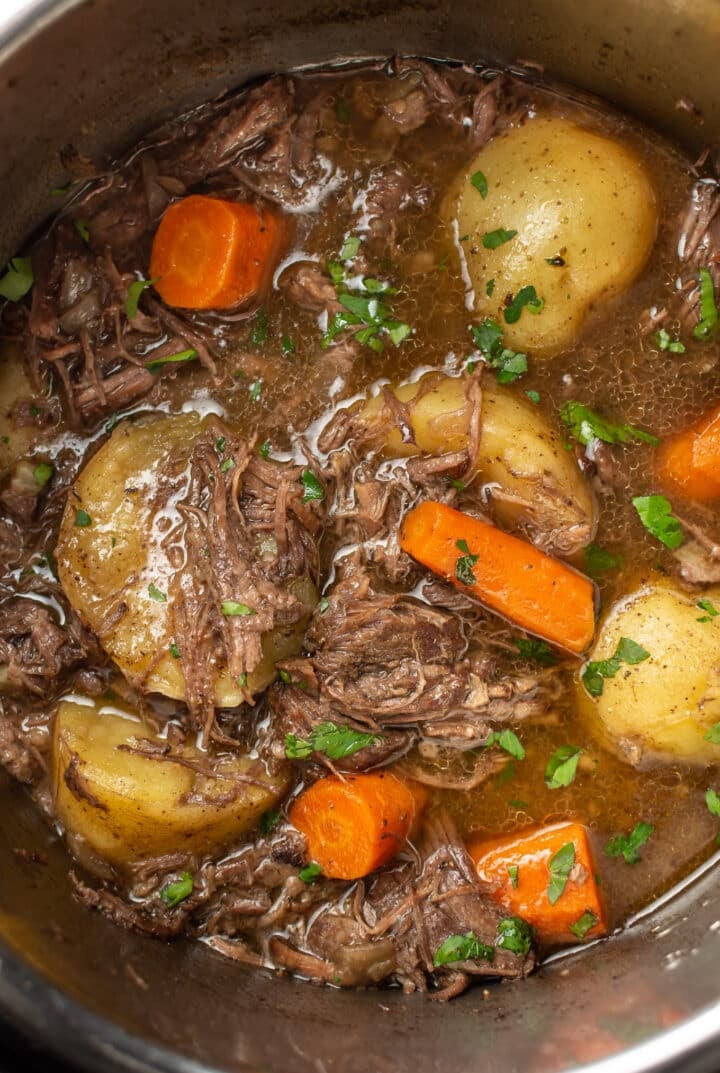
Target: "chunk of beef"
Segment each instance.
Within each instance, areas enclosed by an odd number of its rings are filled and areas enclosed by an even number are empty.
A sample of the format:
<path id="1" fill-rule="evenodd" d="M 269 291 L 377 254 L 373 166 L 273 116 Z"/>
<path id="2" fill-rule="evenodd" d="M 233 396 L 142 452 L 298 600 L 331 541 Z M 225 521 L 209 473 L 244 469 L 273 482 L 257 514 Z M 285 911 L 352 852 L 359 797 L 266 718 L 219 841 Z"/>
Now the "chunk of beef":
<path id="1" fill-rule="evenodd" d="M 16 597 L 0 604 L 0 665 L 5 683 L 12 688 L 23 690 L 38 696 L 48 696 L 64 672 L 80 664 L 90 652 L 96 654 L 95 645 L 73 616 L 68 616 L 64 625 L 60 625 L 48 606 L 29 596 L 28 598 Z"/>
<path id="2" fill-rule="evenodd" d="M 37 752 L 21 735 L 12 721 L 7 715 L 0 713 L 0 767 L 4 768 L 13 778 L 22 783 L 33 785 L 37 783 L 44 773 L 44 767 Z"/>

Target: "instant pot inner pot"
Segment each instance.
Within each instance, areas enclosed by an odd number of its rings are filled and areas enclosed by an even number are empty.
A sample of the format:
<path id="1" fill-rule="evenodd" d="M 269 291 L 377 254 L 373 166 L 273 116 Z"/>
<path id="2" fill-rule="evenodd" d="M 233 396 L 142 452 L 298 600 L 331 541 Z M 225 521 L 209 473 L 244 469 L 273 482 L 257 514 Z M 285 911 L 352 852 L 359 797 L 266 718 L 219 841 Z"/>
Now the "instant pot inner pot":
<path id="1" fill-rule="evenodd" d="M 168 944 L 123 931 L 72 901 L 64 847 L 44 825 L 22 790 L 0 777 L 0 935 L 0 1013 L 52 1049 L 91 1069 L 197 1069 L 197 1065 L 274 1073 L 411 1073 L 488 1071 L 546 1073 L 608 1058 L 608 1073 L 645 1069 L 714 1070 L 720 1063 L 720 1045 L 713 1047 L 714 1012 L 694 1017 L 719 998 L 717 876 L 712 863 L 660 907 L 621 933 L 574 956 L 557 959 L 522 984 L 477 986 L 449 1006 L 395 992 L 338 992 L 251 971 L 196 944 Z M 696 151 L 720 131 L 720 7 L 712 0 L 638 0 L 625 4 L 611 0 L 510 0 L 459 5 L 442 2 L 295 3 L 174 0 L 91 0 L 81 2 L 29 3 L 26 15 L 0 30 L 0 161 L 3 210 L 0 220 L 0 253 L 4 261 L 52 209 L 49 192 L 64 176 L 57 152 L 66 143 L 96 159 L 118 152 L 163 118 L 261 73 L 302 65 L 399 52 L 472 61 L 540 61 L 549 76 L 606 98 Z M 696 103 L 703 119 L 676 104 L 683 97 Z"/>

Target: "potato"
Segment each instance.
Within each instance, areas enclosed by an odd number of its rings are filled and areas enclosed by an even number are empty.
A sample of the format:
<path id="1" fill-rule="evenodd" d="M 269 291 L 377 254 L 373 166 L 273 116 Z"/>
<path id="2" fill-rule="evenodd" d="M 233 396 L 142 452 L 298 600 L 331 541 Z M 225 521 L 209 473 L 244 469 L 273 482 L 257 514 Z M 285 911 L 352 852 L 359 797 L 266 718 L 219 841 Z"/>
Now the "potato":
<path id="1" fill-rule="evenodd" d="M 121 867 L 151 856 L 180 851 L 204 854 L 242 839 L 262 814 L 287 791 L 288 775 L 285 770 L 270 778 L 261 762 L 230 754 L 217 763 L 221 778 L 211 778 L 182 763 L 152 758 L 121 749 L 134 739 L 160 746 L 166 746 L 135 712 L 78 700 L 62 700 L 55 718 L 51 777 L 56 814 L 70 835 L 81 838 L 95 854 Z M 183 761 L 203 767 L 209 756 L 188 743 L 179 749 Z M 235 776 L 251 776 L 253 781 L 233 782 Z"/>
<path id="2" fill-rule="evenodd" d="M 607 732 L 619 743 L 621 751 L 633 761 L 644 754 L 704 763 L 720 760 L 720 747 L 704 739 L 708 729 L 720 720 L 720 617 L 710 617 L 697 605 L 697 596 L 688 595 L 661 579 L 651 579 L 648 583 L 615 605 L 605 619 L 589 658 L 592 662 L 613 657 L 622 636 L 635 641 L 650 653 L 650 658 L 634 665 L 623 664 L 615 677 L 604 679 L 602 696 L 591 698 L 580 682 L 578 688 L 582 708 L 601 721 Z M 720 587 L 703 594 L 720 608 Z"/>
<path id="3" fill-rule="evenodd" d="M 656 196 L 646 169 L 629 146 L 558 117 L 540 116 L 496 136 L 474 159 L 454 183 L 445 202 L 445 214 L 457 228 L 475 295 L 475 313 L 497 319 L 505 331 L 505 345 L 541 357 L 572 343 L 592 305 L 626 288 L 642 270 L 655 240 L 658 223 Z M 536 316 L 526 306 L 514 325 L 504 321 L 505 299 L 531 284 L 546 304 Z M 517 231 L 517 236 L 493 249 L 483 248 L 483 236 L 501 229 Z M 484 199 L 469 179 L 480 170 L 488 182 L 488 194 Z M 548 264 L 548 259 L 562 257 L 561 266 Z M 487 295 L 487 283 L 494 280 L 491 297 Z"/>
<path id="4" fill-rule="evenodd" d="M 597 521 L 593 496 L 571 453 L 564 449 L 562 436 L 551 427 L 540 410 L 521 396 L 490 381 L 483 384 L 481 432 L 477 471 L 492 503 L 494 515 L 507 526 L 526 526 L 550 534 L 548 546 L 560 552 L 568 552 L 592 539 Z M 407 404 L 415 443 L 403 442 L 399 429 L 393 428 L 382 450 L 389 457 L 407 457 L 423 452 L 436 454 L 467 449 L 470 411 L 462 379 L 431 374 L 426 379 L 392 388 L 398 398 Z M 368 400 L 360 420 L 371 422 L 382 409 L 382 396 Z M 563 540 L 572 542 L 572 547 L 564 546 Z"/>
<path id="5" fill-rule="evenodd" d="M 70 494 L 61 527 L 56 553 L 59 578 L 70 603 L 98 636 L 103 647 L 129 679 L 144 689 L 182 700 L 186 696 L 181 660 L 172 657 L 171 646 L 175 641 L 172 626 L 173 581 L 182 568 L 184 520 L 176 505 L 184 496 L 190 450 L 203 425 L 195 412 L 120 424 L 109 439 L 83 468 Z M 264 659 L 248 676 L 246 686 L 251 693 L 260 692 L 274 679 L 274 661 L 299 653 L 306 621 L 301 621 L 288 628 L 278 628 L 263 636 Z M 243 703 L 244 692 L 224 668 L 219 667 L 215 687 L 217 706 L 230 707 Z M 302 577 L 288 586 L 301 601 L 313 606 L 318 596 L 312 581 Z M 77 525 L 78 509 L 85 512 L 91 524 Z"/>

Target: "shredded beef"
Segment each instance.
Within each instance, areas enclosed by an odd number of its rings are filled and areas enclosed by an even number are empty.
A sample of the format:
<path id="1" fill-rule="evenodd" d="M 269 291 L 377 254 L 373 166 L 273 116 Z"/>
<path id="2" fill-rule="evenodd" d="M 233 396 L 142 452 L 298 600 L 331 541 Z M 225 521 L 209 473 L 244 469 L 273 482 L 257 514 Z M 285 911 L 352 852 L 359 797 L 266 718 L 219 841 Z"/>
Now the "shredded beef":
<path id="1" fill-rule="evenodd" d="M 97 657 L 97 650 L 92 640 L 73 617 L 69 615 L 64 626 L 60 625 L 49 608 L 35 599 L 18 597 L 0 603 L 0 662 L 7 685 L 40 696 L 47 696 L 56 685 L 59 677 L 67 670 L 77 666 L 91 653 Z"/>

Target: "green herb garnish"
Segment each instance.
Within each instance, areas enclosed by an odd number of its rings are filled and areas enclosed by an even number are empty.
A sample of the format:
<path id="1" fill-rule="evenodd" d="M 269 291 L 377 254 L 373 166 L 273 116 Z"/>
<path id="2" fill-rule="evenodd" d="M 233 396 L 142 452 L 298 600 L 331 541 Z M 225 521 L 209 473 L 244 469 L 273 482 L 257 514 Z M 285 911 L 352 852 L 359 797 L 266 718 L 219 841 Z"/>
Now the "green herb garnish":
<path id="1" fill-rule="evenodd" d="M 80 218 L 73 221 L 75 227 L 82 240 L 87 244 L 90 240 L 90 234 L 87 220 Z"/>
<path id="2" fill-rule="evenodd" d="M 545 666 L 553 666 L 556 662 L 555 656 L 549 645 L 544 641 L 534 638 L 517 638 L 513 642 L 517 648 L 520 656 L 524 659 L 538 663 Z"/>
<path id="3" fill-rule="evenodd" d="M 269 323 L 267 313 L 261 308 L 256 314 L 250 334 L 250 341 L 253 346 L 257 348 L 263 347 L 269 337 Z"/>
<path id="4" fill-rule="evenodd" d="M 583 940 L 588 933 L 599 923 L 598 917 L 590 910 L 586 910 L 574 923 L 569 924 L 569 929 L 579 940 Z"/>
<path id="5" fill-rule="evenodd" d="M 79 509 L 76 511 L 75 524 L 76 527 L 88 527 L 92 525 L 92 520 L 89 514 L 83 509 Z"/>
<path id="6" fill-rule="evenodd" d="M 522 760 L 525 756 L 525 750 L 517 736 L 511 729 L 505 729 L 501 731 L 491 731 L 484 744 L 487 749 L 497 744 L 502 749 L 517 760 Z"/>
<path id="7" fill-rule="evenodd" d="M 497 946 L 523 956 L 527 955 L 532 945 L 532 930 L 529 924 L 519 917 L 509 917 L 501 920 L 497 925 L 497 931 L 498 935 Z"/>
<path id="8" fill-rule="evenodd" d="M 308 468 L 301 473 L 301 480 L 303 487 L 302 503 L 313 501 L 320 501 L 324 499 L 325 492 L 323 486 L 319 480 L 311 470 Z"/>
<path id="9" fill-rule="evenodd" d="M 281 339 L 281 350 L 284 356 L 287 356 L 293 353 L 296 349 L 295 344 L 291 337 L 283 335 Z"/>
<path id="10" fill-rule="evenodd" d="M 605 679 L 614 678 L 621 668 L 622 664 L 636 665 L 650 658 L 650 653 L 641 645 L 626 637 L 621 637 L 613 656 L 608 659 L 588 662 L 581 676 L 582 681 L 586 689 L 591 696 L 597 697 L 603 694 Z"/>
<path id="11" fill-rule="evenodd" d="M 221 613 L 225 616 L 229 617 L 248 616 L 254 616 L 258 612 L 244 603 L 231 600 L 226 600 L 221 603 Z"/>
<path id="12" fill-rule="evenodd" d="M 258 824 L 259 833 L 266 838 L 278 825 L 282 818 L 281 812 L 277 810 L 268 810 L 261 815 Z"/>
<path id="13" fill-rule="evenodd" d="M 31 289 L 35 281 L 30 258 L 15 257 L 10 261 L 4 274 L 0 279 L 0 297 L 13 302 L 19 302 Z"/>
<path id="14" fill-rule="evenodd" d="M 569 842 L 561 847 L 552 857 L 549 862 L 550 883 L 548 887 L 547 896 L 551 904 L 555 905 L 562 895 L 564 891 L 571 871 L 575 863 L 575 846 L 573 842 Z"/>
<path id="15" fill-rule="evenodd" d="M 693 328 L 693 337 L 697 340 L 705 341 L 716 331 L 719 316 L 715 296 L 713 279 L 710 271 L 706 266 L 698 271 L 700 299 L 700 312 L 699 323 Z"/>
<path id="16" fill-rule="evenodd" d="M 573 745 L 562 745 L 555 750 L 548 763 L 545 773 L 545 782 L 549 789 L 557 789 L 571 785 L 575 778 L 580 757 L 583 752 L 583 748 Z"/>
<path id="17" fill-rule="evenodd" d="M 605 854 L 614 858 L 622 855 L 627 864 L 636 864 L 640 859 L 639 849 L 647 843 L 654 831 L 654 826 L 644 822 L 640 822 L 634 828 L 630 834 L 626 836 L 621 834 L 613 837 L 607 844 L 605 848 Z"/>
<path id="18" fill-rule="evenodd" d="M 537 391 L 533 390 L 527 390 L 526 395 L 530 401 L 537 405 L 541 402 L 541 396 Z"/>
<path id="19" fill-rule="evenodd" d="M 523 309 L 527 308 L 529 312 L 536 315 L 540 313 L 544 307 L 546 301 L 537 295 L 535 287 L 531 285 L 526 285 L 519 290 L 510 303 L 503 311 L 503 318 L 507 324 L 514 324 L 519 320 Z"/>
<path id="20" fill-rule="evenodd" d="M 655 338 L 658 348 L 662 351 L 668 351 L 672 353 L 685 353 L 686 349 L 684 344 L 678 339 L 673 339 L 665 329 L 662 328 L 656 333 Z"/>
<path id="21" fill-rule="evenodd" d="M 316 880 L 323 874 L 320 865 L 316 862 L 312 861 L 299 871 L 299 877 L 304 883 L 309 884 Z"/>
<path id="22" fill-rule="evenodd" d="M 516 865 L 508 865 L 507 868 L 508 875 L 510 879 L 511 884 L 514 889 L 518 889 L 519 885 L 519 867 Z"/>
<path id="23" fill-rule="evenodd" d="M 169 908 L 173 908 L 186 899 L 192 894 L 194 885 L 193 877 L 190 873 L 186 872 L 181 875 L 180 879 L 169 884 L 160 891 L 160 896 L 165 903 Z"/>
<path id="24" fill-rule="evenodd" d="M 482 171 L 479 170 L 471 175 L 470 180 L 471 185 L 478 191 L 483 199 L 487 198 L 488 192 L 488 185 L 486 177 Z M 517 232 L 513 232 L 515 235 Z"/>
<path id="25" fill-rule="evenodd" d="M 197 352 L 193 349 L 189 349 L 158 359 L 148 362 L 144 367 L 149 371 L 153 373 L 157 372 L 166 365 L 192 361 L 198 358 Z"/>
<path id="26" fill-rule="evenodd" d="M 359 250 L 361 242 L 360 238 L 356 236 L 348 236 L 344 242 L 339 255 L 341 260 L 344 261 L 352 260 L 357 254 Z"/>
<path id="27" fill-rule="evenodd" d="M 433 965 L 437 967 L 457 962 L 480 959 L 490 962 L 494 960 L 495 952 L 494 948 L 482 942 L 471 930 L 463 935 L 457 934 L 449 936 L 438 948 L 434 954 Z"/>
<path id="28" fill-rule="evenodd" d="M 493 250 L 513 239 L 518 234 L 517 230 L 510 229 L 499 228 L 493 231 L 485 233 L 482 238 L 482 244 L 485 249 Z"/>
<path id="29" fill-rule="evenodd" d="M 44 488 L 50 480 L 54 471 L 53 467 L 47 463 L 38 463 L 33 470 L 33 477 L 39 488 Z"/>
<path id="30" fill-rule="evenodd" d="M 472 325 L 470 329 L 474 343 L 480 352 L 484 361 L 496 370 L 496 378 L 499 384 L 507 384 L 512 383 L 518 379 L 526 372 L 528 367 L 526 355 L 503 347 L 503 331 L 500 325 L 491 318 L 485 318 L 480 325 Z"/>
<path id="31" fill-rule="evenodd" d="M 595 544 L 590 544 L 584 549 L 585 567 L 587 573 L 592 577 L 596 579 L 603 573 L 609 570 L 622 565 L 622 557 L 614 555 L 605 549 Z"/>
<path id="32" fill-rule="evenodd" d="M 137 280 L 130 284 L 128 288 L 125 304 L 125 311 L 126 317 L 130 320 L 134 318 L 138 312 L 139 300 L 144 290 L 152 286 L 159 281 L 159 277 L 148 280 Z"/>
<path id="33" fill-rule="evenodd" d="M 711 814 L 720 818 L 720 796 L 714 789 L 710 788 L 706 792 L 705 798 L 707 807 Z"/>
<path id="34" fill-rule="evenodd" d="M 233 458 L 228 458 L 221 464 L 220 469 L 221 473 L 227 472 L 235 467 L 235 462 Z"/>
<path id="35" fill-rule="evenodd" d="M 263 381 L 260 379 L 253 382 L 248 389 L 249 397 L 252 402 L 256 402 L 260 399 L 262 391 Z"/>
<path id="36" fill-rule="evenodd" d="M 338 760 L 352 755 L 360 750 L 383 740 L 380 735 L 357 731 L 352 728 L 328 721 L 320 724 L 311 731 L 308 739 L 299 738 L 292 734 L 286 734 L 285 743 L 285 754 L 288 759 L 306 759 L 314 752 L 324 753 L 330 760 Z"/>
<path id="37" fill-rule="evenodd" d="M 259 455 L 265 460 L 268 460 L 270 455 L 271 446 L 270 442 L 266 440 L 260 446 L 258 450 Z"/>
<path id="38" fill-rule="evenodd" d="M 489 279 L 486 284 L 486 296 L 491 297 L 494 291 L 495 283 L 495 279 Z"/>
<path id="39" fill-rule="evenodd" d="M 479 559 L 479 555 L 471 553 L 466 540 L 464 539 L 456 541 L 456 547 L 464 554 L 457 559 L 455 566 L 455 576 L 461 583 L 467 586 L 475 585 L 477 580 L 474 573 L 473 568 Z"/>
<path id="40" fill-rule="evenodd" d="M 706 614 L 696 619 L 697 622 L 703 623 L 711 621 L 720 614 L 720 613 L 710 600 L 706 598 L 703 598 L 696 601 L 697 607 L 706 612 Z"/>
<path id="41" fill-rule="evenodd" d="M 181 658 L 181 652 L 179 647 L 176 642 L 172 642 L 169 647 L 169 651 L 172 658 L 178 660 Z"/>
<path id="42" fill-rule="evenodd" d="M 167 602 L 167 595 L 163 592 L 152 582 L 148 586 L 148 594 L 151 599 L 157 602 Z"/>
<path id="43" fill-rule="evenodd" d="M 585 405 L 575 401 L 569 401 L 564 404 L 561 413 L 562 420 L 568 427 L 572 436 L 580 443 L 588 447 L 596 438 L 608 444 L 640 442 L 656 445 L 660 442 L 656 436 L 630 425 L 619 425 L 609 421 Z"/>
<path id="44" fill-rule="evenodd" d="M 670 502 L 663 495 L 652 495 L 632 498 L 632 502 L 645 528 L 666 546 L 671 549 L 677 549 L 683 542 L 683 533 L 681 523 L 673 514 Z"/>

